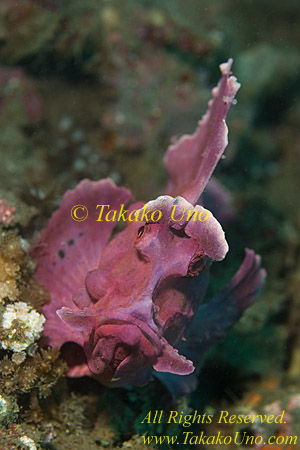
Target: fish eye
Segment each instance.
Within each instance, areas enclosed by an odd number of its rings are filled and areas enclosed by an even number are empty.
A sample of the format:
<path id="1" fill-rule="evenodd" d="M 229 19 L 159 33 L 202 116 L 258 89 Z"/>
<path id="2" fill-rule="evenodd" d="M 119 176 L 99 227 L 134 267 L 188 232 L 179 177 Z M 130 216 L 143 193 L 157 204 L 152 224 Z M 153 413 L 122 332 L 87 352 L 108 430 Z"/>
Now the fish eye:
<path id="1" fill-rule="evenodd" d="M 172 233 L 178 237 L 187 239 L 191 239 L 190 238 L 186 233 L 184 228 L 177 229 L 171 226 L 169 228 Z"/>
<path id="2" fill-rule="evenodd" d="M 141 238 L 144 232 L 144 228 L 146 227 L 143 226 L 139 228 L 138 233 L 138 238 Z"/>

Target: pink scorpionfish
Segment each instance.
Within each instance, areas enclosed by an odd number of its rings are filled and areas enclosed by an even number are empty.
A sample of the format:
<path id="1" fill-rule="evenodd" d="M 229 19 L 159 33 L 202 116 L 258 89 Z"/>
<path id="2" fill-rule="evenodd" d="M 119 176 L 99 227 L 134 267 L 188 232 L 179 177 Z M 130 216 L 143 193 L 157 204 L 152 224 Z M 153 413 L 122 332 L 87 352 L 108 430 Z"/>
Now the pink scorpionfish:
<path id="1" fill-rule="evenodd" d="M 129 189 L 116 186 L 110 178 L 95 182 L 85 179 L 74 189 L 66 193 L 59 208 L 41 233 L 38 244 L 31 252 L 38 262 L 37 276 L 50 292 L 51 302 L 42 308 L 46 318 L 43 340 L 44 345 L 63 347 L 63 353 L 69 365 L 69 377 L 91 375 L 107 386 L 142 385 L 148 382 L 154 373 L 166 385 L 174 396 L 192 391 L 196 384 L 195 368 L 200 366 L 207 349 L 224 335 L 247 307 L 254 301 L 266 274 L 260 266 L 260 258 L 251 250 L 246 250 L 246 256 L 240 268 L 227 286 L 211 301 L 200 306 L 208 283 L 208 267 L 211 260 L 221 261 L 229 250 L 222 227 L 210 211 L 207 220 L 194 220 L 195 214 L 205 217 L 204 208 L 197 203 L 227 145 L 227 127 L 224 119 L 239 87 L 235 77 L 230 76 L 231 60 L 221 65 L 222 77 L 209 104 L 209 110 L 199 123 L 194 134 L 184 136 L 168 148 L 165 158 L 165 164 L 169 177 L 165 194 L 146 204 L 140 203 L 131 205 L 128 210 L 132 220 L 126 220 L 126 228 L 111 239 L 116 220 L 99 220 L 99 205 L 109 205 L 109 209 L 124 213 L 123 208 L 133 199 Z M 75 205 L 84 205 L 88 211 L 88 219 L 81 221 L 72 220 L 71 211 Z M 154 211 L 161 211 L 161 217 L 157 221 Z"/>

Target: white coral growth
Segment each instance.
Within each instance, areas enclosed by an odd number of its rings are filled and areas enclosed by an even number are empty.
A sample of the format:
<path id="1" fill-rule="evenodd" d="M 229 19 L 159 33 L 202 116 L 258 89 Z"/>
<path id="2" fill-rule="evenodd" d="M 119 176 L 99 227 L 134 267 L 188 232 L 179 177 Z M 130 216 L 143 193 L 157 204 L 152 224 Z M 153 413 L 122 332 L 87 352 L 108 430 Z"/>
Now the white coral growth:
<path id="1" fill-rule="evenodd" d="M 36 444 L 35 443 L 32 439 L 25 435 L 21 437 L 20 436 L 20 440 L 22 444 L 27 446 L 29 450 L 37 450 Z"/>
<path id="2" fill-rule="evenodd" d="M 3 348 L 16 352 L 20 352 L 36 341 L 40 336 L 43 330 L 43 325 L 45 321 L 45 317 L 34 309 L 31 306 L 24 302 L 16 302 L 13 304 L 8 304 L 2 316 L 2 323 L 1 344 Z"/>
<path id="3" fill-rule="evenodd" d="M 4 298 L 6 297 L 10 297 L 11 300 L 14 300 L 16 298 L 15 295 L 15 285 L 14 287 L 15 282 L 9 279 L 3 282 L 0 282 L 0 303 L 4 303 Z"/>

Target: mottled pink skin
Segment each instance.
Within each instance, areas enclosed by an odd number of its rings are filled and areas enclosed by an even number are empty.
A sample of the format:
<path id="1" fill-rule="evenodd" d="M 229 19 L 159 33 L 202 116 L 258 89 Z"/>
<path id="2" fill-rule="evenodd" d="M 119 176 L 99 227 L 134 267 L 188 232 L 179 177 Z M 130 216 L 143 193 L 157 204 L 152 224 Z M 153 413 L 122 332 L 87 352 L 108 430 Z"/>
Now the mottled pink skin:
<path id="1" fill-rule="evenodd" d="M 189 326 L 185 336 L 186 339 L 180 341 L 177 345 L 178 350 L 194 362 L 197 370 L 192 374 L 182 377 L 173 374 L 159 373 L 156 376 L 167 386 L 169 391 L 174 398 L 180 395 L 184 395 L 189 393 L 195 389 L 197 385 L 197 380 L 196 376 L 204 361 L 208 349 L 222 339 L 241 316 L 246 308 L 250 306 L 256 299 L 259 291 L 266 277 L 266 271 L 261 268 L 261 258 L 252 250 L 246 249 L 246 255 L 239 269 L 224 289 L 217 294 L 214 298 L 200 306 Z M 205 291 L 206 285 L 205 281 L 202 276 L 200 287 Z M 197 291 L 201 298 L 199 287 L 197 282 Z M 206 275 L 203 271 L 201 275 Z M 192 279 L 193 282 L 198 280 Z"/>
<path id="2" fill-rule="evenodd" d="M 225 121 L 226 116 L 229 109 L 234 100 L 235 95 L 240 86 L 235 77 L 229 76 L 232 63 L 232 59 L 220 66 L 223 75 L 217 87 L 212 90 L 213 96 L 209 103 L 209 110 L 199 122 L 198 127 L 194 134 L 182 136 L 177 142 L 169 147 L 165 157 L 165 163 L 169 176 L 169 180 L 167 186 L 167 193 L 174 196 L 180 195 L 195 205 L 195 203 L 206 186 L 212 174 L 228 143 L 227 128 Z"/>
<path id="3" fill-rule="evenodd" d="M 147 211 L 161 210 L 162 216 L 159 221 L 141 220 L 141 210 L 137 221 L 127 222 L 127 226 L 108 243 L 115 221 L 96 221 L 99 213 L 95 206 L 107 204 L 113 209 L 119 210 L 121 204 L 126 204 L 132 199 L 128 189 L 119 188 L 110 180 L 95 182 L 83 180 L 75 190 L 66 192 L 59 210 L 52 217 L 47 227 L 41 234 L 38 246 L 31 252 L 38 260 L 37 276 L 50 291 L 52 301 L 43 308 L 47 319 L 43 339 L 45 344 L 61 346 L 69 342 L 76 343 L 79 350 L 77 360 L 67 346 L 64 353 L 70 364 L 69 376 L 92 375 L 106 385 L 143 384 L 150 380 L 153 369 L 158 373 L 165 372 L 180 375 L 188 375 L 194 371 L 194 364 L 174 348 L 183 336 L 189 323 L 197 311 L 206 286 L 204 281 L 196 296 L 188 292 L 188 282 L 200 273 L 206 273 L 209 259 L 222 260 L 228 251 L 228 246 L 221 226 L 211 213 L 205 222 L 188 220 L 182 214 L 194 209 L 199 213 L 204 207 L 195 205 L 227 143 L 227 130 L 224 118 L 239 86 L 233 77 L 229 76 L 231 61 L 221 66 L 223 77 L 214 93 L 209 110 L 193 136 L 186 136 L 168 149 L 166 163 L 170 178 L 167 190 L 169 195 L 162 196 L 144 205 Z M 89 212 L 88 220 L 77 222 L 70 217 L 72 207 L 78 204 L 85 205 Z M 261 281 L 256 277 L 253 282 L 257 291 Z M 130 210 L 142 208 L 141 203 L 131 206 Z M 245 291 L 243 281 L 240 287 L 241 299 Z M 175 204 L 177 209 L 172 221 L 171 212 Z"/>
<path id="4" fill-rule="evenodd" d="M 59 346 L 66 342 L 71 341 L 83 346 L 84 340 L 83 334 L 74 328 L 71 334 L 69 328 L 63 325 L 56 312 L 63 307 L 74 308 L 73 297 L 80 298 L 79 307 L 91 305 L 91 299 L 85 295 L 85 281 L 87 274 L 98 266 L 100 256 L 108 242 L 115 224 L 114 222 L 104 222 L 98 223 L 96 220 L 99 214 L 96 208 L 96 204 L 110 204 L 112 209 L 120 209 L 120 204 L 125 203 L 133 199 L 128 189 L 117 187 L 112 180 L 106 179 L 98 182 L 83 180 L 74 191 L 68 191 L 65 195 L 60 208 L 54 214 L 50 220 L 47 228 L 42 231 L 37 245 L 33 250 L 33 254 L 38 260 L 38 266 L 37 275 L 41 282 L 49 289 L 52 301 L 44 307 L 44 312 L 47 318 L 44 328 L 47 343 Z M 78 222 L 74 221 L 71 216 L 71 211 L 74 205 L 84 204 L 90 213 L 86 221 Z"/>

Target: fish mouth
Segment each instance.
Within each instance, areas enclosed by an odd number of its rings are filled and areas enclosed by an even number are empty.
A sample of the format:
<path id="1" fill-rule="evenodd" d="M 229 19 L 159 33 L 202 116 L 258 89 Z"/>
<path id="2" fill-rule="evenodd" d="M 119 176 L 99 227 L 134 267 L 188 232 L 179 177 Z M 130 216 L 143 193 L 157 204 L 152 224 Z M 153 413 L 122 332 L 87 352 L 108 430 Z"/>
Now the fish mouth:
<path id="1" fill-rule="evenodd" d="M 145 322 L 127 314 L 121 313 L 112 313 L 111 315 L 101 318 L 97 326 L 90 335 L 88 340 L 84 345 L 84 349 L 87 357 L 89 369 L 104 384 L 112 386 L 120 386 L 126 384 L 143 384 L 147 382 L 151 375 L 153 365 L 155 364 L 162 351 L 163 345 L 159 337 Z"/>

